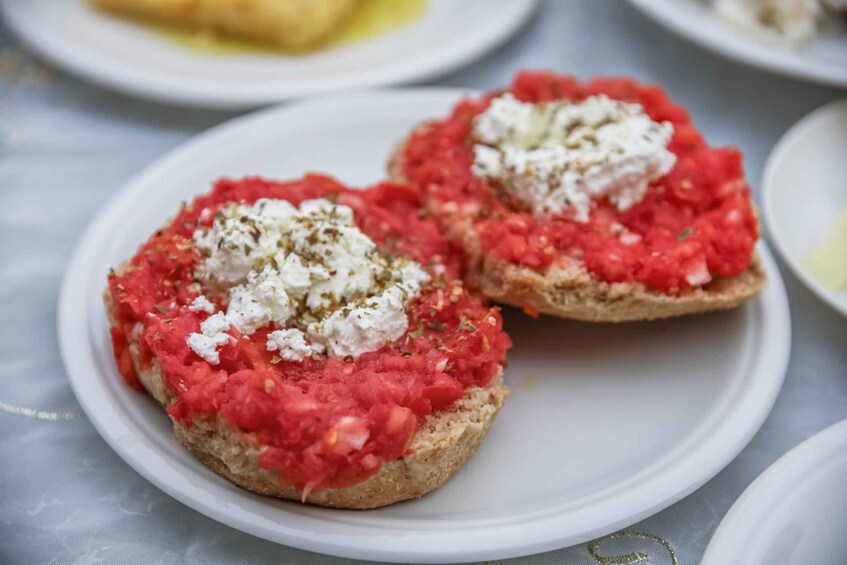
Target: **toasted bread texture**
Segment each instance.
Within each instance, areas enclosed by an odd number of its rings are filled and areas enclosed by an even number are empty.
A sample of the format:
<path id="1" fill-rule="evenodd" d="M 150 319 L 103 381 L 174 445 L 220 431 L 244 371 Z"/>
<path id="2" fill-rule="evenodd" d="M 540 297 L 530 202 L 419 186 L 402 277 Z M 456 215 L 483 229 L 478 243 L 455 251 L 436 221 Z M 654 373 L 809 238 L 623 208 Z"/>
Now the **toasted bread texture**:
<path id="1" fill-rule="evenodd" d="M 216 415 L 209 415 L 186 427 L 173 420 L 175 434 L 179 441 L 212 471 L 243 488 L 261 494 L 335 508 L 364 509 L 375 508 L 422 496 L 442 485 L 470 459 L 485 438 L 508 393 L 503 381 L 501 370 L 489 387 L 468 387 L 463 397 L 449 409 L 430 416 L 412 439 L 407 455 L 400 459 L 383 463 L 378 473 L 361 483 L 346 488 L 330 489 L 309 493 L 305 498 L 300 490 L 291 485 L 281 483 L 277 473 L 259 467 L 258 461 L 262 448 L 252 435 L 233 429 L 227 421 Z M 138 343 L 129 342 L 129 348 L 135 369 L 146 392 L 165 409 L 176 400 L 175 395 L 164 386 L 160 365 L 154 360 L 147 370 L 140 361 Z M 111 296 L 107 291 L 103 300 L 113 326 Z"/>
<path id="2" fill-rule="evenodd" d="M 303 48 L 315 45 L 327 37 L 349 14 L 359 4 L 359 0 L 128 0 L 88 0 L 97 8 L 125 16 L 153 21 L 158 23 L 241 38 L 278 47 Z"/>
<path id="3" fill-rule="evenodd" d="M 734 308 L 761 292 L 767 282 L 767 276 L 758 257 L 754 256 L 750 266 L 738 276 L 730 278 L 717 278 L 705 285 L 671 295 L 651 290 L 642 284 L 605 282 L 594 277 L 578 262 L 571 260 L 565 265 L 552 267 L 543 272 L 495 258 L 483 251 L 471 223 L 457 215 L 447 216 L 435 214 L 442 227 L 449 237 L 461 245 L 467 257 L 467 280 L 491 300 L 523 308 L 528 311 L 543 313 L 569 319 L 602 322 L 620 322 L 652 320 Z M 400 142 L 394 147 L 387 164 L 389 177 L 396 182 L 408 183 L 402 159 L 405 142 Z"/>

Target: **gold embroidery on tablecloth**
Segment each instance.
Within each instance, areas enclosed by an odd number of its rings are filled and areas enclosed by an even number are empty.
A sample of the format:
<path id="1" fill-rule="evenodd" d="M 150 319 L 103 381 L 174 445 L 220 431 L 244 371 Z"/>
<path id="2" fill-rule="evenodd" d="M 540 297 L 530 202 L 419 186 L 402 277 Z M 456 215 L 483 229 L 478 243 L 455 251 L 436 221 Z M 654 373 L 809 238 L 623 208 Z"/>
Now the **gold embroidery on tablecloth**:
<path id="1" fill-rule="evenodd" d="M 39 86 L 48 82 L 56 72 L 53 67 L 37 58 L 26 48 L 22 44 L 18 43 L 10 46 L 0 47 L 0 77 L 7 78 L 11 84 L 21 82 L 28 85 Z"/>
<path id="2" fill-rule="evenodd" d="M 11 104 L 12 99 L 21 85 L 32 86 L 38 86 L 48 83 L 55 72 L 53 68 L 37 59 L 19 43 L 10 46 L 0 47 L 0 78 L 5 79 L 6 87 L 5 91 L 0 94 L 0 115 L 6 114 Z M 12 144 L 18 133 L 12 127 L 5 127 L 0 132 L 0 147 Z"/>
<path id="3" fill-rule="evenodd" d="M 14 405 L 0 401 L 0 412 L 42 420 L 49 421 L 55 421 L 70 420 L 78 418 L 82 415 L 77 412 L 64 412 L 46 411 Z"/>
<path id="4" fill-rule="evenodd" d="M 600 546 L 606 542 L 619 539 L 633 538 L 647 540 L 661 545 L 666 549 L 670 556 L 673 565 L 680 565 L 675 551 L 672 545 L 667 541 L 660 537 L 635 531 L 622 531 L 599 538 L 589 543 L 588 548 L 589 553 L 598 565 L 633 565 L 650 560 L 650 555 L 639 551 L 623 555 L 615 556 L 605 556 L 600 554 Z"/>

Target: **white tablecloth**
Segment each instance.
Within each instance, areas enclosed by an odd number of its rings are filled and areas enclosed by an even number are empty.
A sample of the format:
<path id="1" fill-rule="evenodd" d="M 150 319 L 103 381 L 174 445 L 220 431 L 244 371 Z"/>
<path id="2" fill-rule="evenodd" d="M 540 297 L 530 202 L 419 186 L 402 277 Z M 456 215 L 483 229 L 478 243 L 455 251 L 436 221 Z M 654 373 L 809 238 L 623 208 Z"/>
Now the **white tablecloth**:
<path id="1" fill-rule="evenodd" d="M 0 28 L 0 369 L 0 401 L 45 411 L 80 411 L 62 369 L 55 332 L 56 297 L 69 254 L 86 223 L 118 188 L 154 159 L 187 138 L 234 115 L 151 104 L 109 92 L 48 69 L 19 48 L 7 30 Z M 53 421 L 8 413 L 10 407 L 0 403 L 0 564 L 81 564 L 270 563 L 339 564 L 349 562 L 278 546 L 225 527 L 181 505 L 137 475 L 108 448 L 84 417 Z M 757 187 L 767 154 L 782 132 L 807 112 L 845 93 L 758 72 L 713 56 L 664 31 L 618 0 L 552 0 L 520 35 L 478 63 L 435 83 L 485 89 L 505 85 L 517 68 L 549 68 L 586 77 L 595 74 L 623 74 L 664 85 L 675 99 L 688 106 L 709 139 L 716 144 L 738 144 L 744 151 L 750 180 Z M 793 315 L 792 357 L 785 387 L 773 412 L 752 442 L 728 468 L 687 499 L 632 528 L 668 539 L 685 565 L 697 563 L 717 524 L 741 491 L 774 460 L 813 433 L 847 416 L 847 321 L 819 302 L 783 268 Z M 594 563 L 582 546 L 508 562 L 521 564 Z M 611 543 L 602 549 L 607 554 L 637 547 L 652 552 L 655 563 L 671 563 L 661 546 L 649 542 Z"/>

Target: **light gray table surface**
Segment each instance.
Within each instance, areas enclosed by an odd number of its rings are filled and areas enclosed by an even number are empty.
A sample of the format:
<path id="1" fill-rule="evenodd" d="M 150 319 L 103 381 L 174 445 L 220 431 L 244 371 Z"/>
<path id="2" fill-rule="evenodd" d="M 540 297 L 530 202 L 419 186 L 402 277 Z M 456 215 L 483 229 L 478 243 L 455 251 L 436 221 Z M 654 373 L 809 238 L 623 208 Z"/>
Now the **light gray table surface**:
<path id="1" fill-rule="evenodd" d="M 43 410 L 80 412 L 61 365 L 56 335 L 56 299 L 69 254 L 85 226 L 110 196 L 144 167 L 182 141 L 236 114 L 155 105 L 110 92 L 49 69 L 25 51 L 4 27 L 0 30 L 0 402 Z M 0 564 L 83 564 L 270 563 L 340 564 L 348 561 L 275 545 L 219 524 L 178 503 L 143 479 L 113 453 L 83 416 L 54 422 L 1 411 L 10 407 L 0 403 Z M 597 74 L 627 75 L 663 85 L 676 100 L 686 105 L 712 144 L 738 144 L 746 154 L 746 167 L 753 186 L 758 187 L 766 157 L 781 134 L 806 113 L 847 93 L 763 73 L 712 55 L 668 33 L 619 0 L 550 0 L 519 35 L 474 65 L 430 83 L 485 89 L 503 86 L 519 68 L 549 68 L 586 77 Z M 632 528 L 669 540 L 684 565 L 697 563 L 720 520 L 745 487 L 780 455 L 821 429 L 847 416 L 847 321 L 819 301 L 783 267 L 792 313 L 793 346 L 785 385 L 773 411 L 750 445 L 719 475 L 689 497 Z M 514 564 L 594 563 L 584 545 L 547 554 L 507 561 Z M 603 547 L 606 554 L 637 548 L 652 552 L 654 563 L 671 563 L 662 547 L 648 542 L 612 544 Z"/>

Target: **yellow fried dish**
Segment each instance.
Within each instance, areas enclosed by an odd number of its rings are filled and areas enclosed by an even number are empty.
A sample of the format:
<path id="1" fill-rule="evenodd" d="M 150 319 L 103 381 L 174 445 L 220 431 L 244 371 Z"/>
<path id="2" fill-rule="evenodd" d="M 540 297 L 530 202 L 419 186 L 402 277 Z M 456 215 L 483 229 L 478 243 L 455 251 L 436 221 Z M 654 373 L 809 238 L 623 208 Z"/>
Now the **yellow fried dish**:
<path id="1" fill-rule="evenodd" d="M 88 0 L 97 8 L 123 16 L 142 19 L 170 26 L 176 26 L 245 39 L 255 42 L 282 48 L 303 48 L 316 45 L 328 37 L 350 14 L 361 0 Z"/>

